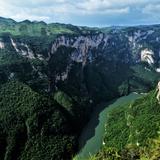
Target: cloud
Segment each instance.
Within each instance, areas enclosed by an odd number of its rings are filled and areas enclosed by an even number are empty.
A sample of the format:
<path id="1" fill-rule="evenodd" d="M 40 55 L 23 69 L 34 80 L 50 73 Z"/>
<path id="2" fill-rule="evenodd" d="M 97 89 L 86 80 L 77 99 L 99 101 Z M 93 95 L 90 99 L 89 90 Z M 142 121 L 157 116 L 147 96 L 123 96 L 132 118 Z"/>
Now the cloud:
<path id="1" fill-rule="evenodd" d="M 20 0 L 0 0 L 0 16 L 13 18 L 18 21 L 27 19 L 32 20 L 43 20 L 47 22 L 53 22 L 70 23 L 78 25 L 90 25 L 95 26 L 116 25 L 127 25 L 142 24 L 159 23 L 159 19 L 156 17 L 160 17 L 160 0 L 102 0 L 28 0 L 24 1 Z"/>
<path id="2" fill-rule="evenodd" d="M 155 5 L 151 4 L 147 5 L 143 8 L 143 13 L 149 14 L 153 14 L 152 15 L 156 13 L 159 13 L 160 11 L 160 4 Z"/>

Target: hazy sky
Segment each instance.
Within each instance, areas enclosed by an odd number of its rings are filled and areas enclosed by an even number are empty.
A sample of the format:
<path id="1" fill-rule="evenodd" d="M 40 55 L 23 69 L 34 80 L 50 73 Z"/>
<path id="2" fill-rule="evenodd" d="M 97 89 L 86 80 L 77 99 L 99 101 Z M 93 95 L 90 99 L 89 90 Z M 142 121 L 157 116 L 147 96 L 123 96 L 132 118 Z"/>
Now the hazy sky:
<path id="1" fill-rule="evenodd" d="M 21 21 L 26 19 L 33 20 L 42 20 L 46 22 L 52 22 L 69 23 L 77 25 L 98 26 L 122 25 L 130 25 L 147 24 L 160 23 L 160 0 L 0 0 L 0 16 L 3 17 L 12 18 L 18 21 Z"/>

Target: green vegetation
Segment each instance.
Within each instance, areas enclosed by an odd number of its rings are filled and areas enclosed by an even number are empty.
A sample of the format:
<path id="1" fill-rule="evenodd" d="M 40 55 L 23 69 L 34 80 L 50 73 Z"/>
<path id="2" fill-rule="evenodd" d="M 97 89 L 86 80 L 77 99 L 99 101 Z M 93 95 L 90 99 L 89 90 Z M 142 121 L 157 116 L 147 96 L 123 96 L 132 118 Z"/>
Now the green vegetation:
<path id="1" fill-rule="evenodd" d="M 160 105 L 156 98 L 156 91 L 154 90 L 142 98 L 140 98 L 134 102 L 130 104 L 116 108 L 112 110 L 108 113 L 107 120 L 105 127 L 104 144 L 101 151 L 97 154 L 95 159 L 98 160 L 106 159 L 107 160 L 130 160 L 134 159 L 149 160 L 155 160 L 159 159 L 159 154 L 160 144 L 159 140 L 160 112 Z"/>
<path id="2" fill-rule="evenodd" d="M 78 154 L 76 156 L 77 160 L 82 160 L 86 159 L 92 155 L 96 154 L 101 148 L 102 146 L 102 142 L 104 137 L 105 131 L 106 117 L 107 113 L 112 110 L 112 109 L 121 106 L 119 105 L 124 105 L 140 97 L 141 97 L 141 95 L 133 93 L 132 93 L 127 96 L 124 96 L 107 103 L 108 104 L 103 104 L 100 106 L 99 104 L 98 108 L 95 109 L 91 116 L 91 118 L 89 122 L 83 131 L 79 140 L 80 146 L 80 150 Z M 88 137 L 88 140 L 87 138 L 85 137 Z M 85 140 L 87 139 L 87 141 Z"/>
<path id="3" fill-rule="evenodd" d="M 139 64 L 131 67 L 132 69 L 133 74 L 132 74 L 129 82 L 130 84 L 130 90 L 135 91 L 140 93 L 142 93 L 140 92 L 145 93 L 151 90 L 156 86 L 157 82 L 160 78 L 159 72 L 158 74 L 152 66 L 148 66 L 148 64 L 142 63 L 143 64 Z"/>
<path id="4" fill-rule="evenodd" d="M 97 30 L 94 28 L 84 27 L 80 27 L 74 26 L 70 24 L 64 24 L 54 23 L 48 24 L 44 22 L 39 22 L 35 21 L 31 22 L 32 21 L 27 20 L 20 22 L 19 23 L 11 19 L 7 19 L 0 17 L 0 35 L 2 35 L 5 33 L 9 33 L 14 36 L 39 36 L 48 36 L 60 34 L 84 34 L 94 32 Z"/>
<path id="5" fill-rule="evenodd" d="M 70 157 L 74 152 L 76 143 L 75 138 L 74 131 L 72 130 L 72 126 L 67 117 L 67 114 L 63 111 L 62 107 L 53 101 L 46 97 L 44 97 L 35 92 L 31 90 L 28 86 L 16 81 L 12 81 L 3 85 L 0 91 L 0 136 L 1 134 L 0 143 L 0 151 L 1 159 L 13 160 L 13 159 L 17 160 L 19 159 L 24 160 L 28 160 L 32 159 L 35 160 L 43 159 L 47 160 L 52 159 L 66 159 L 64 160 L 70 159 Z"/>
<path id="6" fill-rule="evenodd" d="M 41 77 L 38 72 L 41 72 L 41 74 L 45 74 L 46 70 L 46 66 L 45 62 L 41 61 L 37 59 L 30 60 L 26 58 L 21 55 L 17 54 L 13 51 L 4 50 L 0 50 L 0 85 L 10 80 L 17 80 L 24 83 L 28 84 L 33 89 L 40 92 L 46 88 L 48 84 L 47 83 L 47 79 L 45 76 Z"/>
<path id="7" fill-rule="evenodd" d="M 4 50 L 0 50 L 0 70 L 3 77 L 7 77 L 2 80 L 4 81 L 0 81 L 0 84 L 10 79 L 14 79 L 16 78 L 22 81 L 26 81 L 27 79 L 31 79 L 31 77 L 32 67 L 28 60 L 21 56 L 16 54 L 13 52 L 9 52 Z"/>
<path id="8" fill-rule="evenodd" d="M 121 151 L 117 149 L 113 148 L 103 147 L 103 148 L 97 155 L 93 156 L 92 156 L 87 160 L 136 160 L 159 160 L 160 156 L 159 154 L 160 146 L 160 138 L 158 137 L 159 138 L 149 140 L 147 144 L 147 147 L 129 146 L 129 147 L 122 150 Z"/>
<path id="9" fill-rule="evenodd" d="M 72 100 L 68 95 L 61 91 L 57 91 L 59 92 L 55 93 L 54 98 L 56 102 L 57 100 L 57 104 L 58 103 L 67 109 L 70 110 L 70 108 L 71 108 L 73 104 Z"/>
<path id="10" fill-rule="evenodd" d="M 47 25 L 46 23 L 42 22 L 32 22 L 27 20 L 22 22 L 18 23 L 13 20 L 9 19 L 5 19 L 1 18 L 0 21 L 1 21 L 0 25 L 1 27 L 0 34 L 7 33 L 11 33 L 13 35 L 21 35 L 28 36 L 26 35 L 39 36 L 50 35 L 54 34 L 67 33 L 74 33 L 70 27 L 71 26 L 56 24 L 51 24 Z"/>
<path id="11" fill-rule="evenodd" d="M 159 26 L 143 27 L 131 27 L 127 28 L 123 27 L 96 28 L 82 27 L 55 23 L 49 24 L 42 22 L 33 22 L 26 20 L 22 22 L 17 22 L 11 19 L 0 18 L 0 40 L 1 44 L 0 53 L 0 159 L 11 160 L 36 160 L 43 159 L 48 160 L 52 159 L 61 160 L 65 160 L 69 159 L 74 155 L 77 148 L 77 138 L 85 125 L 93 108 L 99 103 L 128 94 L 134 91 L 143 92 L 147 92 L 152 89 L 160 78 L 160 74 L 154 71 L 160 65 L 159 54 L 160 46 L 157 38 L 160 36 Z M 145 108 L 150 102 L 148 96 L 148 101 L 144 100 L 137 101 L 129 107 L 125 106 L 120 107 L 111 114 L 108 121 L 109 125 L 104 140 L 107 142 L 102 154 L 106 151 L 106 155 L 111 154 L 121 156 L 120 150 L 126 147 L 130 144 L 134 146 L 138 141 L 139 147 L 147 147 L 147 138 L 156 138 L 159 124 L 157 102 L 153 100 L 152 109 Z M 139 46 L 150 48 L 155 52 L 155 64 L 152 66 L 139 62 L 139 56 L 140 50 Z M 132 44 L 130 44 L 128 36 L 132 36 L 139 30 L 146 33 L 137 38 L 134 49 Z M 149 29 L 154 29 L 155 32 L 147 35 Z M 99 47 L 95 47 L 94 42 L 100 41 Z M 87 62 L 85 66 L 83 66 L 82 60 Z M 142 120 L 146 120 L 146 124 L 142 125 Z M 67 45 L 61 45 L 63 40 Z M 79 57 L 79 61 L 73 60 Z M 77 44 L 80 47 L 74 48 Z M 56 50 L 53 54 L 54 46 Z M 132 127 L 127 125 L 132 123 Z M 97 156 L 101 157 L 100 152 Z M 141 114 L 136 112 L 140 110 Z M 83 44 L 87 39 L 87 43 Z M 149 131 L 152 127 L 153 131 Z M 124 129 L 122 133 L 120 129 Z M 135 107 L 140 106 L 140 108 Z"/>
<path id="12" fill-rule="evenodd" d="M 160 117 L 160 110 L 158 102 L 155 96 L 157 92 L 153 91 L 148 95 L 146 96 L 145 97 L 135 101 L 134 103 L 127 106 L 119 107 L 120 108 L 114 110 L 109 114 L 106 126 L 106 132 L 104 140 L 108 146 L 113 147 L 115 147 L 119 149 L 123 148 L 128 144 L 132 144 L 136 145 L 137 144 L 144 146 L 148 138 L 155 138 L 157 135 L 159 129 Z M 116 119 L 117 122 L 118 120 L 118 123 L 114 123 Z M 115 129 L 113 131 L 113 128 L 117 128 Z"/>

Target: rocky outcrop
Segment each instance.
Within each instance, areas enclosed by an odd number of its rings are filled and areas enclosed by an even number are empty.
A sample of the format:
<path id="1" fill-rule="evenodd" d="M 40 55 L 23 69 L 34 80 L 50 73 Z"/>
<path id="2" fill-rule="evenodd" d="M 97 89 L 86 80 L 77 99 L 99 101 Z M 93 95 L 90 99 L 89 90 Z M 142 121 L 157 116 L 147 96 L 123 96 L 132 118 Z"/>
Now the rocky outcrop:
<path id="1" fill-rule="evenodd" d="M 159 53 L 160 49 L 159 47 L 154 50 L 147 49 L 153 47 L 144 47 L 144 43 L 145 44 L 149 42 L 148 38 L 155 34 L 155 31 L 150 29 L 145 31 L 138 29 L 134 29 L 130 31 L 123 29 L 125 30 L 114 31 L 106 33 L 98 32 L 93 33 L 84 35 L 60 35 L 55 38 L 55 37 L 45 46 L 45 50 L 40 53 L 39 54 L 36 48 L 33 49 L 32 45 L 36 47 L 33 40 L 33 44 L 29 42 L 29 43 L 20 39 L 20 37 L 18 41 L 15 37 L 9 36 L 9 42 L 14 51 L 19 54 L 30 59 L 49 60 L 51 56 L 55 53 L 60 46 L 70 47 L 75 49 L 70 57 L 74 62 L 82 63 L 84 67 L 87 62 L 92 62 L 96 57 L 101 56 L 109 60 L 114 60 L 120 61 L 123 63 L 136 63 L 142 61 L 149 63 L 150 65 L 155 63 L 155 56 L 156 58 L 160 57 Z M 0 41 L 0 48 L 2 49 L 6 47 L 5 41 L 2 37 L 2 41 Z M 158 37 L 154 37 L 156 43 L 160 43 Z M 46 41 L 38 43 L 43 47 L 44 42 Z M 45 56 L 42 54 L 46 54 Z"/>
<path id="2" fill-rule="evenodd" d="M 154 64 L 154 58 L 153 60 L 154 52 L 153 51 L 146 48 L 147 49 L 142 50 L 141 53 L 141 61 L 142 61 L 146 62 L 150 65 Z"/>
<path id="3" fill-rule="evenodd" d="M 28 58 L 31 59 L 35 59 L 35 57 L 33 51 L 29 48 L 27 44 L 21 43 L 17 43 L 12 39 L 14 38 L 10 38 L 11 42 L 11 44 L 16 52 L 23 55 L 23 56 Z"/>
<path id="4" fill-rule="evenodd" d="M 120 95 L 124 94 L 128 94 L 129 91 L 136 91 L 136 89 L 143 85 L 148 89 L 149 84 L 153 85 L 150 75 L 140 76 L 145 72 L 144 74 L 149 74 L 154 72 L 156 80 L 152 80 L 156 83 L 158 75 L 160 71 L 160 41 L 156 29 L 151 27 L 148 28 L 134 27 L 128 28 L 112 29 L 105 32 L 99 29 L 85 33 L 83 32 L 79 33 L 52 35 L 49 36 L 45 35 L 41 36 L 29 35 L 31 36 L 23 35 L 15 36 L 11 34 L 2 34 L 0 37 L 0 49 L 4 49 L 9 53 L 18 54 L 20 59 L 22 59 L 21 68 L 20 70 L 18 66 L 16 71 L 12 71 L 12 67 L 6 74 L 7 79 L 15 79 L 17 75 L 32 87 L 35 85 L 35 80 L 39 83 L 35 88 L 41 86 L 46 92 L 50 92 L 55 87 L 60 87 L 62 82 L 68 87 L 72 88 L 72 86 L 76 85 L 77 92 L 85 90 L 85 93 L 92 95 L 92 97 L 96 97 L 101 92 L 102 95 L 111 95 L 116 92 L 120 92 Z M 147 62 L 150 66 L 140 63 L 143 61 Z M 147 80 L 141 81 L 147 77 L 149 79 L 147 83 L 143 83 Z M 23 73 L 23 77 L 19 72 Z M 111 91 L 113 87 L 115 90 Z M 32 81 L 30 80 L 32 75 Z M 116 93 L 117 96 L 119 93 Z"/>
<path id="5" fill-rule="evenodd" d="M 17 45 L 12 38 L 10 38 L 11 42 L 12 45 L 16 52 L 20 52 L 20 51 L 17 47 Z"/>
<path id="6" fill-rule="evenodd" d="M 54 54 L 58 47 L 63 46 L 76 48 L 72 54 L 71 58 L 72 60 L 78 62 L 82 62 L 84 66 L 88 62 L 86 61 L 92 62 L 97 56 L 101 55 L 105 58 L 110 59 L 108 60 L 117 59 L 122 62 L 125 63 L 138 63 L 142 61 L 146 62 L 150 65 L 155 64 L 157 60 L 157 58 L 160 58 L 160 53 L 159 55 L 160 48 L 154 48 L 154 50 L 149 49 L 149 48 L 153 48 L 152 46 L 148 47 L 144 47 L 148 44 L 152 43 L 152 41 L 155 41 L 156 43 L 160 43 L 159 38 L 154 36 L 155 32 L 155 30 L 151 29 L 145 30 L 137 29 L 137 31 L 134 27 L 131 31 L 121 30 L 116 32 L 103 33 L 99 33 L 91 35 L 69 36 L 60 36 L 54 40 L 53 44 L 52 42 L 51 54 Z M 121 57 L 122 58 L 117 58 L 117 57 Z"/>
<path id="7" fill-rule="evenodd" d="M 82 62 L 83 65 L 85 65 L 87 61 L 87 59 L 91 61 L 92 59 L 92 52 L 95 48 L 96 51 L 103 42 L 105 42 L 104 43 L 103 47 L 105 44 L 106 46 L 107 38 L 104 34 L 100 33 L 102 34 L 93 35 L 83 36 L 77 36 L 69 37 L 61 36 L 59 37 L 53 42 L 51 50 L 51 54 L 54 54 L 60 46 L 63 46 L 75 48 L 74 52 L 72 53 L 71 58 L 72 60 L 78 62 Z"/>
<path id="8" fill-rule="evenodd" d="M 160 103 L 160 82 L 159 80 L 157 87 L 156 92 L 157 90 L 157 97 L 156 97 L 159 103 Z"/>
<path id="9" fill-rule="evenodd" d="M 5 47 L 5 46 L 4 42 L 0 41 L 0 49 L 4 49 Z"/>
<path id="10" fill-rule="evenodd" d="M 38 61 L 43 61 L 46 65 L 59 54 L 64 54 L 61 52 L 56 54 L 58 49 L 64 46 L 72 49 L 71 54 L 67 54 L 67 50 L 64 50 L 68 57 L 67 60 L 67 64 L 60 73 L 54 75 L 56 81 L 65 80 L 67 79 L 72 63 L 76 62 L 82 65 L 82 71 L 86 64 L 91 64 L 98 65 L 100 59 L 110 63 L 115 73 L 118 67 L 120 67 L 119 63 L 127 65 L 134 65 L 145 61 L 150 65 L 155 67 L 156 72 L 160 72 L 160 68 L 159 64 L 160 58 L 160 39 L 155 35 L 156 30 L 150 28 L 145 30 L 140 28 L 126 28 L 117 30 L 113 30 L 106 32 L 95 31 L 91 33 L 83 34 L 67 34 L 59 35 L 51 37 L 19 37 L 10 35 L 0 36 L 0 49 L 5 49 L 23 56 L 23 57 L 27 57 L 30 61 L 34 60 L 34 62 Z M 48 73 L 45 76 L 41 71 L 37 71 L 32 62 L 32 68 L 42 77 L 46 77 Z M 146 70 L 150 71 L 150 68 L 145 66 Z M 61 57 L 63 63 L 64 56 Z"/>

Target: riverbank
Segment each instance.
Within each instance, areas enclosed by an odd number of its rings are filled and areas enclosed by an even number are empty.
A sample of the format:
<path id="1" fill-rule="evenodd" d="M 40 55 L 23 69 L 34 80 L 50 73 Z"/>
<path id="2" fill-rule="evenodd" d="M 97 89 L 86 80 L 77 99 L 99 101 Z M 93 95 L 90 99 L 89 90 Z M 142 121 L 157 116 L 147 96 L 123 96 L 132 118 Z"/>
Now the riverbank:
<path id="1" fill-rule="evenodd" d="M 127 103 L 129 103 L 142 96 L 142 95 L 131 93 L 130 95 L 122 97 L 107 103 L 97 107 L 95 109 L 93 112 L 90 120 L 86 126 L 83 130 L 81 135 L 79 139 L 79 147 L 80 151 L 76 157 L 75 156 L 75 160 L 87 160 L 90 155 L 96 154 L 100 149 L 102 145 L 103 141 L 103 137 L 105 130 L 104 126 L 105 126 L 107 115 L 108 112 L 112 109 L 121 105 L 123 105 Z"/>

